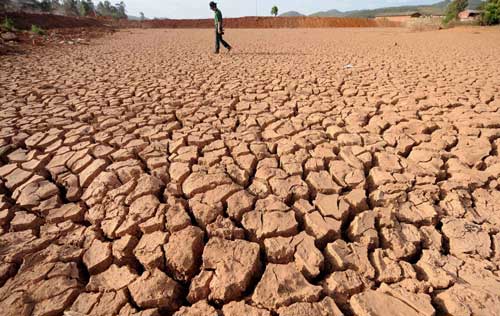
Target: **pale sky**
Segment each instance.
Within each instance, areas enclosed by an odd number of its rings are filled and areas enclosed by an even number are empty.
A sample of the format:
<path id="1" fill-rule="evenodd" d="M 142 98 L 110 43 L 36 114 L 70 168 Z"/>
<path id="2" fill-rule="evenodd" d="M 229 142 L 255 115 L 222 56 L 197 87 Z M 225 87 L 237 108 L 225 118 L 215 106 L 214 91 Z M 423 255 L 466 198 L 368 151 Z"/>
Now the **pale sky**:
<path id="1" fill-rule="evenodd" d="M 288 11 L 297 11 L 304 14 L 309 14 L 321 11 L 336 9 L 342 11 L 360 9 L 370 9 L 389 6 L 409 5 L 418 4 L 430 4 L 438 2 L 440 0 L 219 0 L 215 0 L 226 17 L 256 16 L 256 11 L 259 16 L 266 16 L 270 15 L 271 7 L 277 5 L 280 13 Z M 177 19 L 184 18 L 208 18 L 213 16 L 208 7 L 209 0 L 125 0 L 128 15 L 138 16 L 141 11 L 149 18 L 160 17 Z"/>

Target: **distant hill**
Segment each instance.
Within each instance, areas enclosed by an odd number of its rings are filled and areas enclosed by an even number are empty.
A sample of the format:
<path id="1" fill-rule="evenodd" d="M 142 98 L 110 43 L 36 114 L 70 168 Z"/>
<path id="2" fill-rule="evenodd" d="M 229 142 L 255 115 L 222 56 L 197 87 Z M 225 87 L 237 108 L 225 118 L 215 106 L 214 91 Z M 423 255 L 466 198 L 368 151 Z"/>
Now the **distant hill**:
<path id="1" fill-rule="evenodd" d="M 348 12 L 347 16 L 353 17 L 354 16 L 359 17 L 363 17 L 372 18 L 377 16 L 381 16 L 395 14 L 401 14 L 409 12 L 417 12 L 421 13 L 425 15 L 444 15 L 446 8 L 452 0 L 446 0 L 432 5 L 423 5 L 407 6 L 391 7 L 369 10 L 362 10 L 352 11 Z"/>
<path id="2" fill-rule="evenodd" d="M 284 13 L 283 13 L 278 16 L 287 17 L 295 17 L 306 16 L 296 11 L 289 11 Z"/>
<path id="3" fill-rule="evenodd" d="M 310 16 L 321 17 L 345 17 L 348 13 L 349 12 L 344 12 L 334 9 L 333 10 L 323 11 L 318 12 L 310 15 Z"/>
<path id="4" fill-rule="evenodd" d="M 430 5 L 419 5 L 407 6 L 389 7 L 370 10 L 357 10 L 344 12 L 337 10 L 321 11 L 310 15 L 310 16 L 329 17 L 357 17 L 372 18 L 378 16 L 382 16 L 394 14 L 401 14 L 411 12 L 419 12 L 425 15 L 444 15 L 444 13 L 451 0 L 446 0 Z M 477 9 L 483 2 L 482 0 L 469 0 L 469 9 Z"/>

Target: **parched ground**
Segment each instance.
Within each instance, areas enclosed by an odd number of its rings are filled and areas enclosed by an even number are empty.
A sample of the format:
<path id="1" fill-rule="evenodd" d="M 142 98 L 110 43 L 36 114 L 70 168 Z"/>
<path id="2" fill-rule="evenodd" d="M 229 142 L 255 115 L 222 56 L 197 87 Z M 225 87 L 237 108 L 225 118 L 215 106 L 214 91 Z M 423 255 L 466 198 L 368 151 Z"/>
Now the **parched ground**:
<path id="1" fill-rule="evenodd" d="M 0 60 L 0 304 L 1 315 L 103 315 L 188 315 L 255 316 L 354 315 L 365 316 L 500 315 L 500 29 L 471 28 L 413 34 L 402 29 L 228 30 L 226 38 L 235 48 L 231 54 L 212 55 L 213 30 L 127 30 L 84 46 L 55 47 L 20 56 L 3 56 Z"/>

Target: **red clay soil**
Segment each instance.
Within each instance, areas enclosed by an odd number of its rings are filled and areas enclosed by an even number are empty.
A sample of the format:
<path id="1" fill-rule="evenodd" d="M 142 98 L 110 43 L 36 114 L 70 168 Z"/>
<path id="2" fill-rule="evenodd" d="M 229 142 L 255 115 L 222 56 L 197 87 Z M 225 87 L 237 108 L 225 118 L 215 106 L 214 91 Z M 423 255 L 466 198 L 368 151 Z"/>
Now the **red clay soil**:
<path id="1" fill-rule="evenodd" d="M 313 17 L 244 17 L 240 18 L 226 18 L 224 21 L 226 28 L 319 28 L 342 27 L 377 27 L 381 26 L 388 27 L 393 27 L 400 26 L 400 23 L 385 21 L 377 21 L 373 19 L 355 18 L 335 18 Z M 127 25 L 138 25 L 147 28 L 211 28 L 215 25 L 213 19 L 183 20 L 158 19 L 140 22 L 136 21 L 127 21 Z"/>
<path id="2" fill-rule="evenodd" d="M 13 54 L 22 53 L 41 46 L 51 46 L 55 45 L 59 46 L 64 44 L 75 45 L 73 44 L 87 45 L 90 39 L 113 33 L 115 28 L 106 21 L 93 18 L 84 18 L 70 17 L 46 14 L 16 13 L 0 13 L 0 22 L 7 16 L 12 20 L 16 30 L 14 29 L 15 39 L 8 42 L 4 40 L 0 39 L 0 55 Z M 37 25 L 44 30 L 44 35 L 36 35 L 29 31 L 32 25 Z M 0 27 L 0 34 L 9 31 Z"/>
<path id="3" fill-rule="evenodd" d="M 159 19 L 143 21 L 117 20 L 98 18 L 86 18 L 62 16 L 58 15 L 25 13 L 12 13 L 8 13 L 0 14 L 1 20 L 5 16 L 11 18 L 18 29 L 30 29 L 32 25 L 37 25 L 44 29 L 65 28 L 102 27 L 109 26 L 125 28 L 134 28 L 138 27 L 147 28 L 212 28 L 214 24 L 213 19 L 171 20 L 173 19 Z M 385 21 L 375 21 L 374 19 L 354 18 L 334 18 L 312 17 L 245 17 L 241 18 L 229 18 L 225 19 L 225 26 L 228 28 L 319 28 L 342 27 L 380 27 L 378 26 L 391 27 L 400 26 L 400 23 Z"/>

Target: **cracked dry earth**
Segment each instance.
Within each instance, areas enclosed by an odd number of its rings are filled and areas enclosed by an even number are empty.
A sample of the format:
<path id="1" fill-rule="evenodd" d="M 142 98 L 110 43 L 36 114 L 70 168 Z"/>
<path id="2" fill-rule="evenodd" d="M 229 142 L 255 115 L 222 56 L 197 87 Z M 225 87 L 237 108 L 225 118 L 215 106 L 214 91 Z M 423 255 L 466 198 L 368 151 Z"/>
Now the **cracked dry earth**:
<path id="1" fill-rule="evenodd" d="M 213 30 L 127 30 L 84 47 L 57 48 L 0 59 L 0 309 L 3 315 L 31 315 L 106 316 L 113 315 L 328 316 L 351 315 L 367 316 L 500 315 L 500 54 L 499 30 L 463 29 L 412 34 L 402 29 L 326 29 L 320 30 L 229 30 L 226 38 L 237 48 L 232 55 L 211 56 Z"/>

